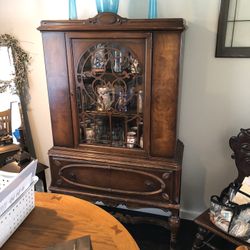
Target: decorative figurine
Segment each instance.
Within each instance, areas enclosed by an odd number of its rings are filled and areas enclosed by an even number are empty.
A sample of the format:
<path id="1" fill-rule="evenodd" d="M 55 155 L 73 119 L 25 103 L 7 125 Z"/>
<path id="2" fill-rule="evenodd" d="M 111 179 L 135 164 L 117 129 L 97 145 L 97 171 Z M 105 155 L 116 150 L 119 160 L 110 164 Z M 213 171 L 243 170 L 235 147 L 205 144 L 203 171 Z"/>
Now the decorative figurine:
<path id="1" fill-rule="evenodd" d="M 133 58 L 132 56 L 131 58 L 131 62 L 130 69 L 131 73 L 135 74 L 139 73 L 139 61 L 138 60 Z"/>
<path id="2" fill-rule="evenodd" d="M 114 101 L 115 96 L 115 92 L 114 87 L 110 84 L 112 83 L 108 82 L 109 83 L 103 86 L 98 86 L 97 89 L 97 95 L 98 93 L 97 102 L 97 110 L 100 111 L 106 111 L 110 110 L 112 105 Z"/>
<path id="3" fill-rule="evenodd" d="M 117 110 L 120 112 L 127 112 L 127 105 L 126 94 L 121 91 L 120 90 L 119 95 L 117 102 Z"/>
<path id="4" fill-rule="evenodd" d="M 105 70 L 106 63 L 105 54 L 105 48 L 103 44 L 99 44 L 96 46 L 96 50 L 92 56 L 91 60 L 92 62 L 92 70 L 95 72 L 104 72 Z"/>

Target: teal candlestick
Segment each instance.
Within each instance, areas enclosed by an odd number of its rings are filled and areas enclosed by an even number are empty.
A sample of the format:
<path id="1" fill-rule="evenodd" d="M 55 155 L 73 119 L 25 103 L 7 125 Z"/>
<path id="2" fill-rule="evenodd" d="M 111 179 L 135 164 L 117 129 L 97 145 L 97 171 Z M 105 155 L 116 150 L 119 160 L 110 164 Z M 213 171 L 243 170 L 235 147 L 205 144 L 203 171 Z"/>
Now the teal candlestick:
<path id="1" fill-rule="evenodd" d="M 69 19 L 77 19 L 77 15 L 76 4 L 76 0 L 69 0 Z"/>
<path id="2" fill-rule="evenodd" d="M 149 19 L 157 18 L 157 0 L 149 0 L 149 3 L 148 16 Z"/>

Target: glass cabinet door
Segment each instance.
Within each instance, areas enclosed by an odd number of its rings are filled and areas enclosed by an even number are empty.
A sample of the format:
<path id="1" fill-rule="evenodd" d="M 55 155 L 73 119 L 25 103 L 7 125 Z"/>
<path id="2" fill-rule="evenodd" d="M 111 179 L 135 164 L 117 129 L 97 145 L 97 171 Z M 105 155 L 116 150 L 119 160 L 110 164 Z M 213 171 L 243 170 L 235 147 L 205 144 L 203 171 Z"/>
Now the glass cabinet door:
<path id="1" fill-rule="evenodd" d="M 142 38 L 134 47 L 126 41 L 117 39 L 109 41 L 105 41 L 97 39 L 89 39 L 81 42 L 77 41 L 73 46 L 74 65 L 76 100 L 76 109 L 78 126 L 79 144 L 97 145 L 133 149 L 143 149 L 144 128 L 145 92 L 145 79 L 144 58 L 145 52 L 138 52 L 144 56 L 138 57 L 136 51 L 144 42 Z M 145 51 L 143 46 L 140 51 Z"/>

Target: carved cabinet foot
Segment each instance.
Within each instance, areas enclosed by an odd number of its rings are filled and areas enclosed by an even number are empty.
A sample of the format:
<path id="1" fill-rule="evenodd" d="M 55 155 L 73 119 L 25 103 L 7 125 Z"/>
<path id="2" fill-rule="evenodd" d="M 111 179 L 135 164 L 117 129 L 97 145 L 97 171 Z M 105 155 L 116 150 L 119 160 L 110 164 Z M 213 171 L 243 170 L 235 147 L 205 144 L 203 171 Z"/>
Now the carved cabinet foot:
<path id="1" fill-rule="evenodd" d="M 201 227 L 198 227 L 198 231 L 196 235 L 193 243 L 192 250 L 196 250 L 201 248 L 203 244 L 205 237 L 208 232 L 207 230 Z"/>
<path id="2" fill-rule="evenodd" d="M 170 232 L 171 230 L 170 235 L 170 250 L 174 250 L 176 249 L 177 239 L 177 235 L 180 225 L 180 218 L 177 216 L 172 216 L 169 218 L 169 222 Z"/>

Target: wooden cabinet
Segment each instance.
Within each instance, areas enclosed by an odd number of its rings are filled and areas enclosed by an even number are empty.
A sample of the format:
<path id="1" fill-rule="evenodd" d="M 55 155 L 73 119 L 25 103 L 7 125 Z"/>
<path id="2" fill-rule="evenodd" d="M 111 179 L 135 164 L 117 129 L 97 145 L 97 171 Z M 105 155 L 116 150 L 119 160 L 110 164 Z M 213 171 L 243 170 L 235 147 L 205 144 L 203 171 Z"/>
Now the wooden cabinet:
<path id="1" fill-rule="evenodd" d="M 54 146 L 49 152 L 52 181 L 50 191 L 70 194 L 94 201 L 102 201 L 108 205 L 124 204 L 130 207 L 152 207 L 171 211 L 171 215 L 166 224 L 170 224 L 171 234 L 171 248 L 174 248 L 179 221 L 181 170 L 183 145 L 176 137 L 178 83 L 181 43 L 181 34 L 184 29 L 183 19 L 137 19 L 131 20 L 109 13 L 103 13 L 87 20 L 61 21 L 42 21 L 39 29 L 42 33 L 48 88 Z"/>

